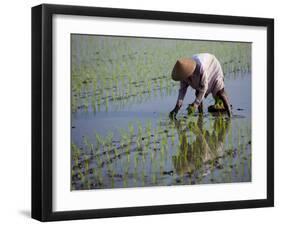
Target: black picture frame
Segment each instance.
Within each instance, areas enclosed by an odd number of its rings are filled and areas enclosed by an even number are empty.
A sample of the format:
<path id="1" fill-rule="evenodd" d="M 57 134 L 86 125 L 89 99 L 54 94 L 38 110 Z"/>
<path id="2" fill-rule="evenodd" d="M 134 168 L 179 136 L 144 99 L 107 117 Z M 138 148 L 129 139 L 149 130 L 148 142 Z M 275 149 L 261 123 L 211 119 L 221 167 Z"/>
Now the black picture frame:
<path id="1" fill-rule="evenodd" d="M 268 207 L 274 206 L 274 19 L 230 16 L 196 14 L 172 12 L 150 11 L 126 9 L 92 7 L 57 5 L 43 4 L 32 8 L 32 218 L 42 221 L 48 221 L 113 217 L 173 213 L 203 211 L 237 209 L 247 208 Z M 251 26 L 266 27 L 267 31 L 267 143 L 267 199 L 217 202 L 186 204 L 174 204 L 166 205 L 123 208 L 97 209 L 91 210 L 79 210 L 56 212 L 52 210 L 52 140 L 52 115 L 53 105 L 52 100 L 53 96 L 52 91 L 53 84 L 52 73 L 52 19 L 54 14 L 74 15 L 139 19 L 189 22 L 231 25 L 244 25 Z"/>

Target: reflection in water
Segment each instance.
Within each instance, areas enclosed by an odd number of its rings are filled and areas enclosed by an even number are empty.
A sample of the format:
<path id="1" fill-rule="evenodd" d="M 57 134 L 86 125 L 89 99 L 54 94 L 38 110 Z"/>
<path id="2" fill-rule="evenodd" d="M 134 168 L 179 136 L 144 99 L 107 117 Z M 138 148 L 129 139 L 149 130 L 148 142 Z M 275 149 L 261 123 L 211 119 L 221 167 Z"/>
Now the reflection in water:
<path id="1" fill-rule="evenodd" d="M 80 147 L 72 144 L 72 189 L 77 190 L 86 189 L 127 187 L 165 185 L 186 184 L 202 184 L 213 183 L 246 182 L 251 180 L 251 145 L 249 125 L 246 121 L 239 118 L 232 118 L 231 120 L 222 116 L 204 116 L 200 115 L 195 117 L 182 117 L 178 120 L 161 119 L 155 128 L 149 120 L 144 128 L 141 122 L 137 122 L 137 128 L 131 123 L 128 130 L 120 130 L 121 135 L 119 139 L 114 138 L 113 132 L 104 137 L 96 134 L 96 142 L 91 143 L 89 137 L 84 137 L 84 144 Z"/>
<path id="2" fill-rule="evenodd" d="M 172 157 L 173 164 L 177 174 L 179 175 L 190 174 L 195 171 L 201 168 L 204 164 L 209 163 L 210 165 L 214 165 L 214 161 L 223 156 L 226 137 L 228 132 L 231 121 L 222 117 L 216 117 L 213 122 L 213 126 L 208 129 L 204 128 L 203 121 L 203 116 L 199 115 L 198 118 L 197 123 L 193 122 L 189 122 L 187 127 L 180 121 L 174 121 L 177 131 L 179 139 L 178 154 Z M 195 139 L 191 140 L 192 136 Z"/>

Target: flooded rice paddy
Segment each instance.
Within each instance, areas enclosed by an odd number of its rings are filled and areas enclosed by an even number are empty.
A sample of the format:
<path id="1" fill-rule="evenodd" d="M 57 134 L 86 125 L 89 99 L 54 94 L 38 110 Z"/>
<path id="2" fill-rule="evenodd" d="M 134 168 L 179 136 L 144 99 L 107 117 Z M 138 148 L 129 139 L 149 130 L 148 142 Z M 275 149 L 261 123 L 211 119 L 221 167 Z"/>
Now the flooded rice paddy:
<path id="1" fill-rule="evenodd" d="M 78 190 L 108 188 L 125 188 L 132 187 L 204 184 L 218 183 L 251 182 L 251 43 L 246 43 L 136 38 L 71 34 L 71 64 L 72 88 L 71 105 L 72 112 L 71 131 L 71 190 Z M 177 116 L 177 120 L 170 120 L 168 116 L 177 101 L 179 84 L 171 80 L 170 74 L 174 64 L 178 58 L 187 57 L 200 52 L 208 52 L 213 54 L 220 60 L 225 76 L 225 86 L 232 105 L 233 116 L 230 120 L 226 115 L 208 113 L 207 108 L 215 102 L 210 94 L 204 101 L 204 114 L 187 115 L 186 107 L 195 100 L 195 91 L 189 88 L 184 101 L 184 105 Z"/>

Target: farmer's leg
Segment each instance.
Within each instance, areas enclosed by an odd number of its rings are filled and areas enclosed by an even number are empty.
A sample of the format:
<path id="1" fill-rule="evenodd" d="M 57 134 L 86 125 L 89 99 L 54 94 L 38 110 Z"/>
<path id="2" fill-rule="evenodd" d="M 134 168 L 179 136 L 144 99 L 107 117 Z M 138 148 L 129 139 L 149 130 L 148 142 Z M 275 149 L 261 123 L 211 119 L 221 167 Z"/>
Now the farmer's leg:
<path id="1" fill-rule="evenodd" d="M 199 113 L 203 113 L 203 101 L 201 101 L 200 106 L 199 104 L 198 109 Z M 197 95 L 200 93 L 196 90 L 195 94 L 197 98 Z"/>
<path id="2" fill-rule="evenodd" d="M 228 97 L 226 91 L 225 92 L 224 88 L 220 90 L 219 90 L 216 95 L 218 97 L 222 100 L 223 103 L 225 108 L 227 111 L 229 117 L 231 117 L 231 109 Z"/>

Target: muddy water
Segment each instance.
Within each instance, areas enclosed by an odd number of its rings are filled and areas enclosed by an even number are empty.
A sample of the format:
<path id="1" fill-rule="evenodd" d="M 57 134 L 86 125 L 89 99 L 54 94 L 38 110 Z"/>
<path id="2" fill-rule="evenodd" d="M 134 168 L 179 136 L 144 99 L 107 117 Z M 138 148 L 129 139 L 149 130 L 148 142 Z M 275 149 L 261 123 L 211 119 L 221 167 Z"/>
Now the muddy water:
<path id="1" fill-rule="evenodd" d="M 204 100 L 204 115 L 187 116 L 185 107 L 194 100 L 194 90 L 189 89 L 184 101 L 185 105 L 178 114 L 177 120 L 171 121 L 168 117 L 169 111 L 174 107 L 177 97 L 177 86 L 173 86 L 171 92 L 160 90 L 145 95 L 140 98 L 136 96 L 128 99 L 124 104 L 119 101 L 109 102 L 108 106 L 101 105 L 99 111 L 92 111 L 91 106 L 86 109 L 80 109 L 72 114 L 72 168 L 71 173 L 73 190 L 86 189 L 134 187 L 144 186 L 202 184 L 217 183 L 246 182 L 251 181 L 251 75 L 249 73 L 227 74 L 225 81 L 226 87 L 233 109 L 233 118 L 229 119 L 224 115 L 212 115 L 207 112 L 207 107 L 214 103 L 211 95 Z"/>

